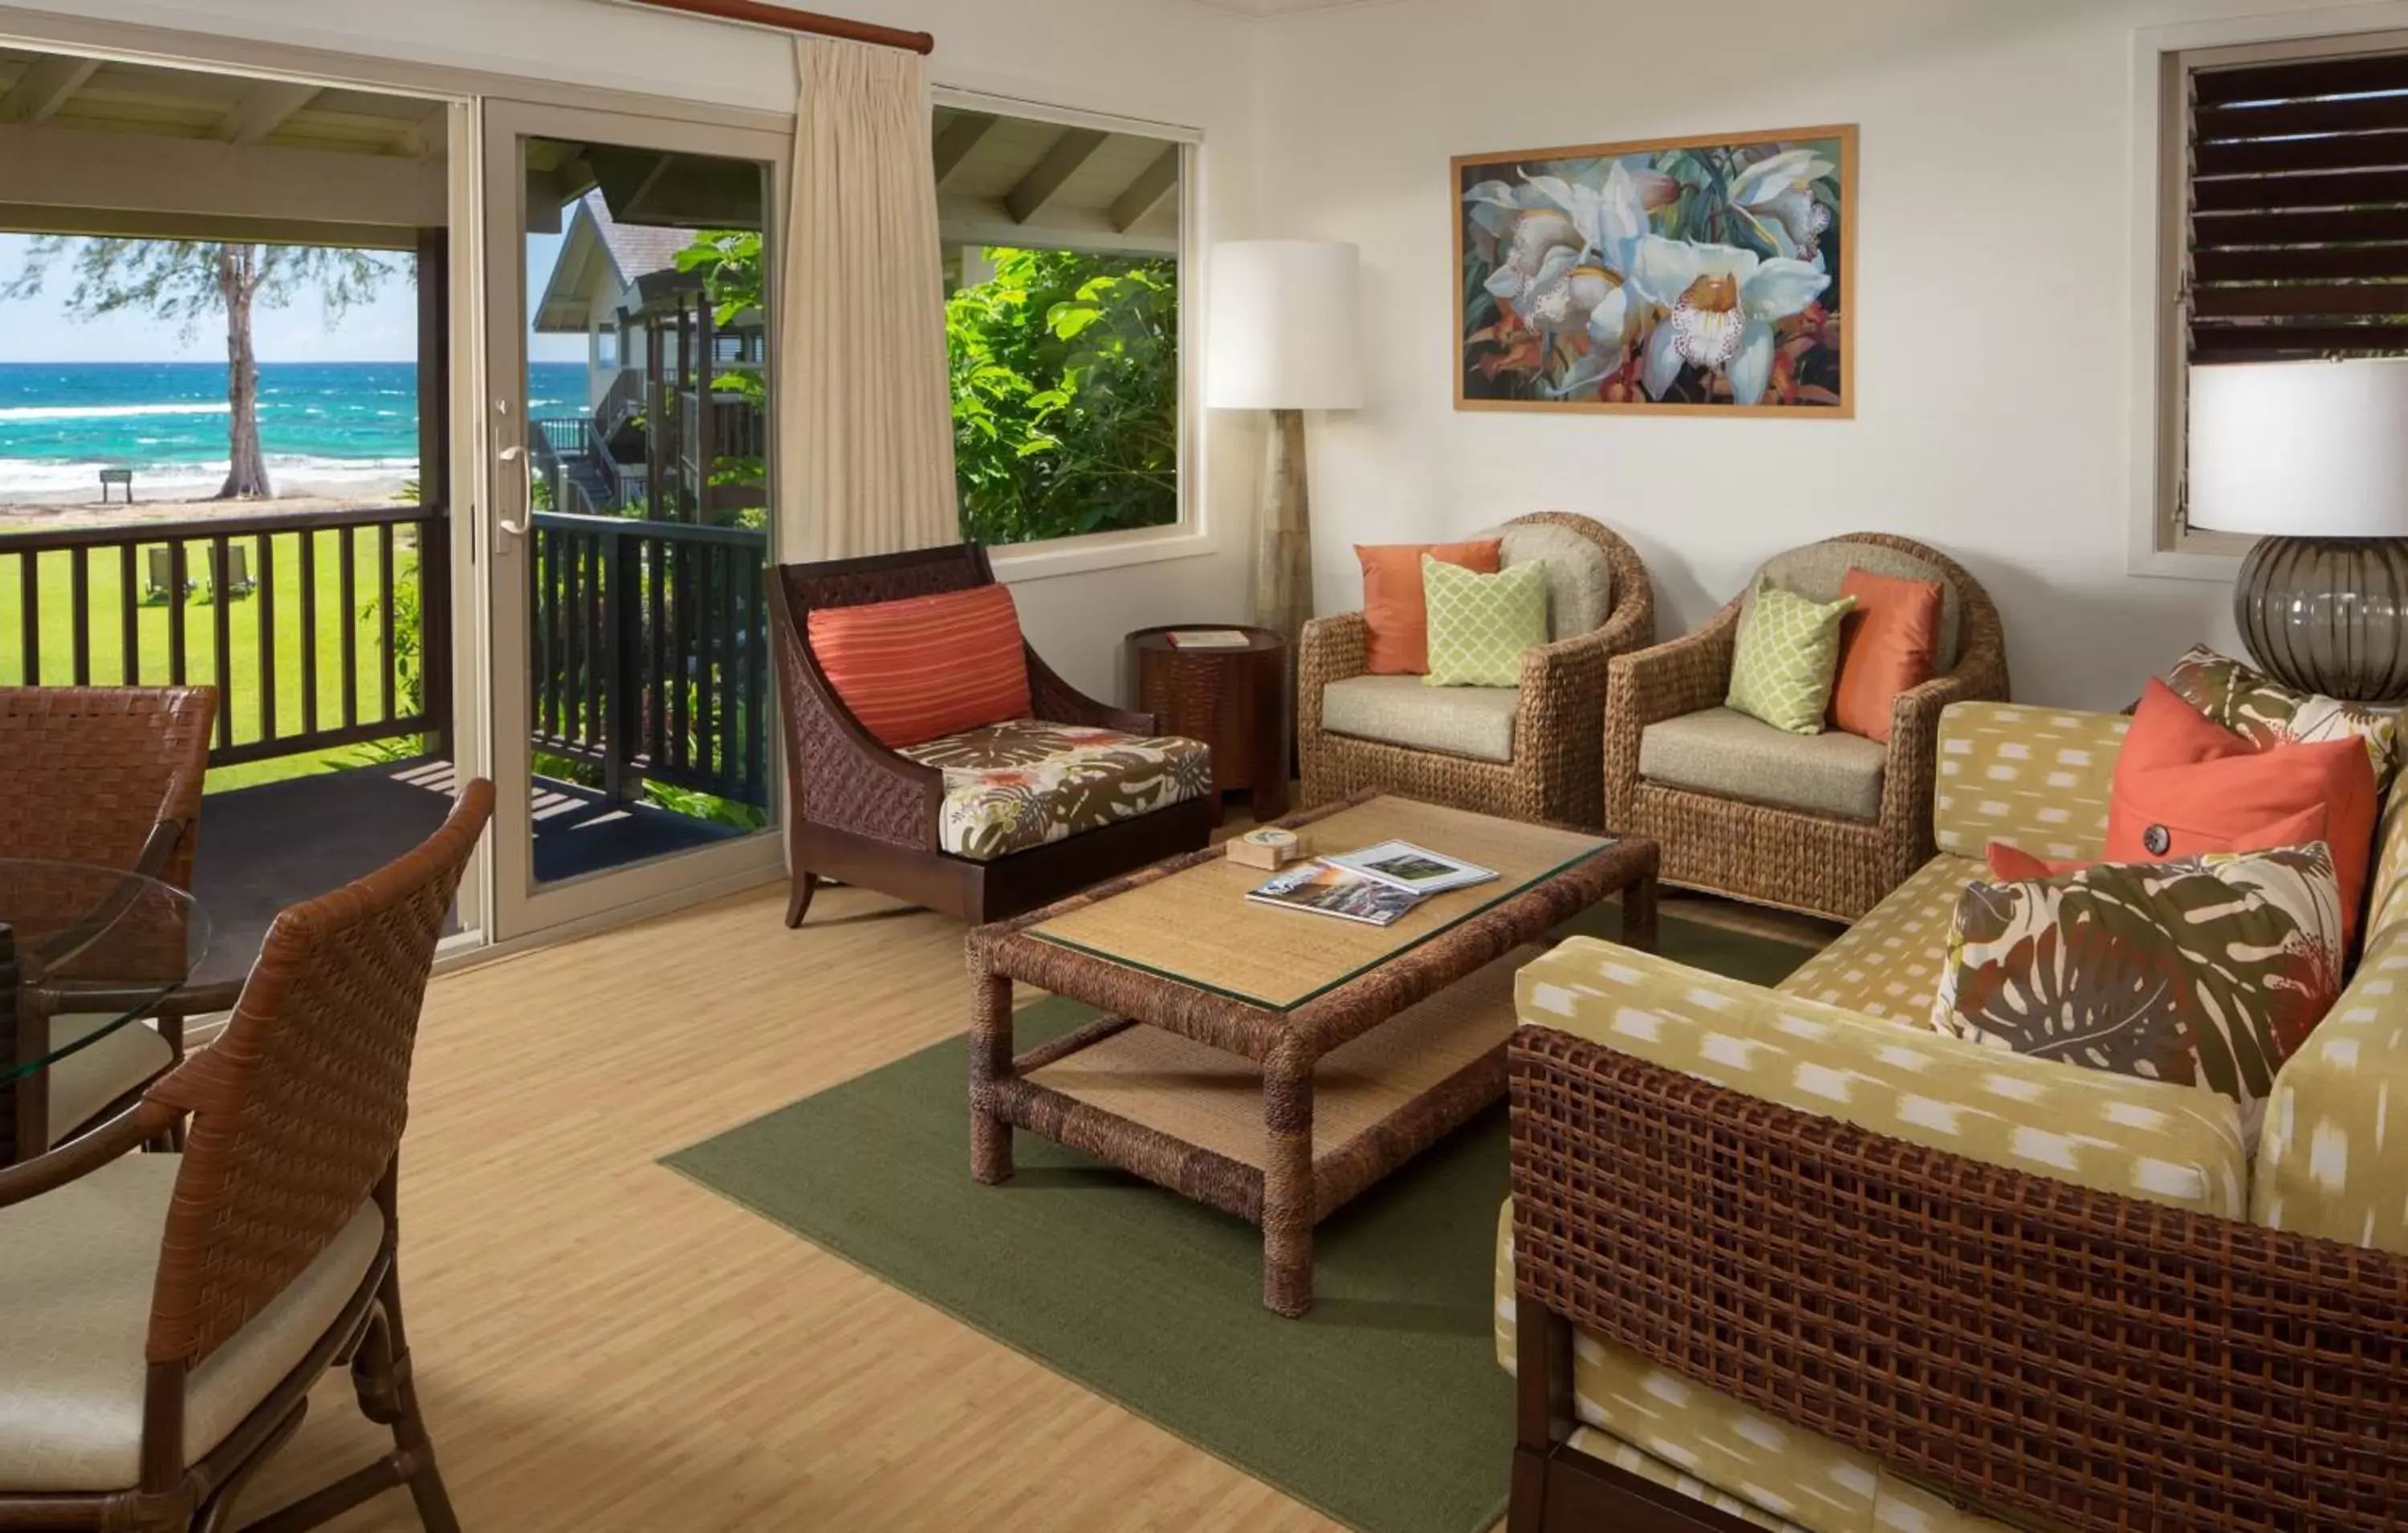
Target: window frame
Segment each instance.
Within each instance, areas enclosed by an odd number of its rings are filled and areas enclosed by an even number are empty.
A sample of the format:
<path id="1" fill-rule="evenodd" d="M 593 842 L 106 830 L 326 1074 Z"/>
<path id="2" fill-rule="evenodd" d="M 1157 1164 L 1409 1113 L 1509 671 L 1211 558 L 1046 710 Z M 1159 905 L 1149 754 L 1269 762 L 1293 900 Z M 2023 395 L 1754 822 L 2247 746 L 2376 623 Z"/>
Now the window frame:
<path id="1" fill-rule="evenodd" d="M 1177 352 L 1179 374 L 1178 520 L 1164 526 L 1080 535 L 989 548 L 989 562 L 997 580 L 1006 583 L 1215 553 L 1221 545 L 1206 492 L 1205 415 L 1199 372 L 1202 350 L 1202 256 L 1204 134 L 1200 129 L 1061 106 L 970 89 L 939 85 L 930 90 L 930 112 L 936 106 L 1154 138 L 1179 146 L 1182 154 L 1179 190 L 1180 230 L 1177 249 L 1179 323 Z"/>
<path id="2" fill-rule="evenodd" d="M 2408 4 L 2390 3 L 2288 16 L 2258 16 L 2139 29 L 2134 52 L 2132 377 L 2134 380 L 2132 488 L 2127 569 L 2129 574 L 2229 583 L 2253 539 L 2237 534 L 2188 530 L 2178 523 L 2179 496 L 2186 452 L 2187 346 L 2184 264 L 2187 246 L 2188 72 L 2224 64 L 2408 50 Z"/>

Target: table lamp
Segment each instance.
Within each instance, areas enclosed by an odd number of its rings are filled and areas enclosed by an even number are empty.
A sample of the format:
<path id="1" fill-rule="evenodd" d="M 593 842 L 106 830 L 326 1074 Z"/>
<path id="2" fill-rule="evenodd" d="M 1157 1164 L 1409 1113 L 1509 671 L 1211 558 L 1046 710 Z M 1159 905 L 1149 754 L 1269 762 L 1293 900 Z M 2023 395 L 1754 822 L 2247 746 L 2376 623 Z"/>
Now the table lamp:
<path id="1" fill-rule="evenodd" d="M 1254 239 L 1213 246 L 1208 307 L 1207 403 L 1216 408 L 1268 409 L 1272 414 L 1258 520 L 1254 584 L 1254 622 L 1296 643 L 1312 607 L 1309 499 L 1302 412 L 1308 409 L 1350 409 L 1362 404 L 1357 303 L 1358 250 L 1352 243 Z"/>
<path id="2" fill-rule="evenodd" d="M 2290 686 L 2351 701 L 2393 703 L 2408 698 L 2408 360 L 2355 359 L 2196 365 L 2190 370 L 2188 526 L 2260 535 L 2243 563 L 2234 596 L 2234 617 L 2245 644 L 2262 669 Z"/>

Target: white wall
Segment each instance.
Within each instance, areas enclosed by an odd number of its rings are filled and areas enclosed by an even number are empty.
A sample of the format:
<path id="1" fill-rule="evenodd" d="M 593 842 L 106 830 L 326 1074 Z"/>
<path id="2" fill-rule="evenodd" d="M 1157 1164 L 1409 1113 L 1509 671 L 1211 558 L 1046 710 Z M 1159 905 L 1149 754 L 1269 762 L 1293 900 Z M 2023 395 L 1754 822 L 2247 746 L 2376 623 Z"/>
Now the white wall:
<path id="1" fill-rule="evenodd" d="M 1817 6 L 1743 0 L 1672 8 L 1596 0 L 1405 0 L 1270 23 L 1263 30 L 1268 108 L 1259 234 L 1351 239 L 1362 244 L 1370 340 L 1369 408 L 1315 422 L 1312 438 L 1318 601 L 1325 611 L 1360 603 L 1350 543 L 1440 537 L 1539 508 L 1582 510 L 1624 531 L 1654 569 L 1667 634 L 1695 626 L 1774 551 L 1851 528 L 1896 531 L 1950 550 L 1986 585 L 2003 610 L 2016 695 L 2066 705 L 2121 706 L 2196 638 L 2231 644 L 2228 585 L 2126 574 L 2133 491 L 2130 191 L 2135 29 L 2216 15 L 2301 9 L 2276 0 L 1828 0 Z M 1454 311 L 1448 159 L 1461 153 L 1837 122 L 1862 124 L 1855 307 L 1856 419 L 1845 423 L 1455 412 L 1451 404 Z"/>
<path id="2" fill-rule="evenodd" d="M 25 9 L 157 26 L 788 112 L 795 106 L 792 52 L 771 33 L 580 0 L 0 0 Z M 1254 45 L 1259 23 L 1182 0 L 848 0 L 823 9 L 935 34 L 934 83 L 1201 129 L 1204 134 L 1206 237 L 1243 235 L 1252 205 L 1249 148 L 1255 121 Z M 1219 535 L 1216 553 L 1015 583 L 1015 594 L 1030 640 L 1073 683 L 1111 697 L 1123 688 L 1121 636 L 1130 628 L 1171 621 L 1240 621 L 1247 606 L 1254 435 L 1248 422 L 1220 418 L 1208 428 L 1201 502 Z"/>

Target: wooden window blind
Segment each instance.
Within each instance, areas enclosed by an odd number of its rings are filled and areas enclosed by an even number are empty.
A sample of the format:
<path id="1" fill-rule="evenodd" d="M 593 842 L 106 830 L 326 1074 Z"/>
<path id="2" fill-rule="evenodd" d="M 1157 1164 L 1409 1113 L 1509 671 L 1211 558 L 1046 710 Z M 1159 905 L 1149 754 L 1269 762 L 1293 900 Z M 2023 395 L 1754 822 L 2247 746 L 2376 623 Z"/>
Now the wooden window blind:
<path id="1" fill-rule="evenodd" d="M 2193 364 L 2408 353 L 2408 51 L 2202 67 L 2188 72 L 2187 208 L 2185 280 L 2187 356 Z"/>

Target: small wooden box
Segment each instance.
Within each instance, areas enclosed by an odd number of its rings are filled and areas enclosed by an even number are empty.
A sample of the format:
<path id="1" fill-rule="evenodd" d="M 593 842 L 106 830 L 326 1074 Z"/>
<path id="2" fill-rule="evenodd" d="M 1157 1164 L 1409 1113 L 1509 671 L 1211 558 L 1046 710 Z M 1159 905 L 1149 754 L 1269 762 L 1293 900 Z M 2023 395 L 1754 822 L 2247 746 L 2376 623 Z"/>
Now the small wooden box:
<path id="1" fill-rule="evenodd" d="M 1298 833 L 1264 828 L 1234 837 L 1226 843 L 1226 854 L 1232 861 L 1272 871 L 1312 855 L 1311 838 Z"/>

